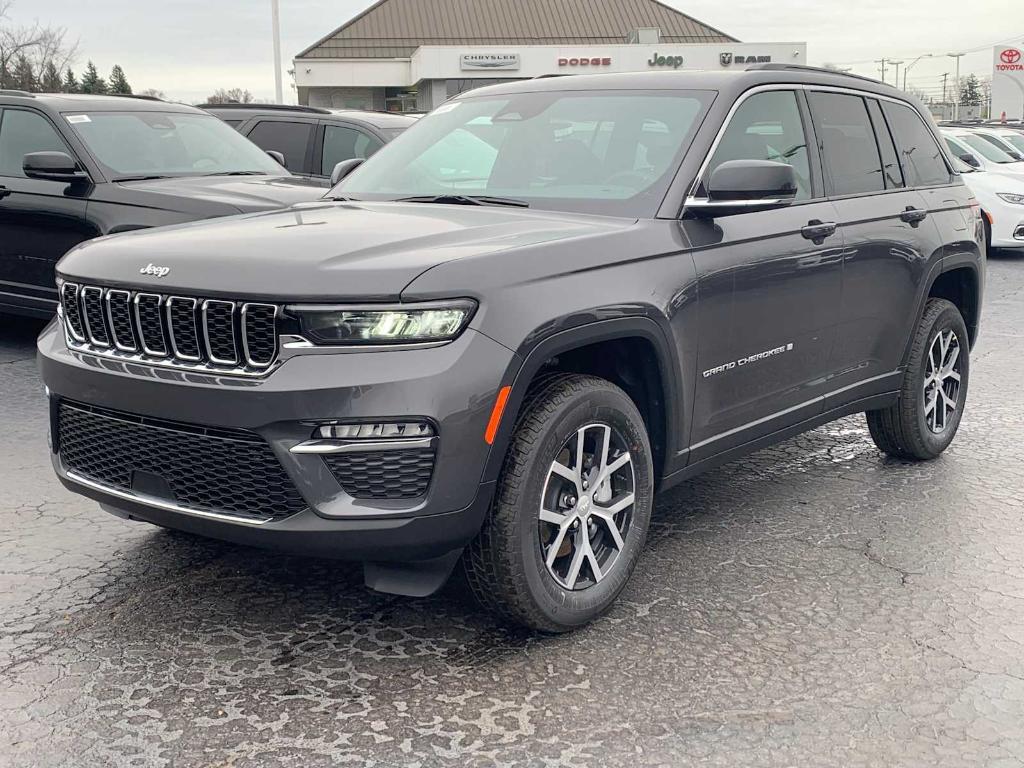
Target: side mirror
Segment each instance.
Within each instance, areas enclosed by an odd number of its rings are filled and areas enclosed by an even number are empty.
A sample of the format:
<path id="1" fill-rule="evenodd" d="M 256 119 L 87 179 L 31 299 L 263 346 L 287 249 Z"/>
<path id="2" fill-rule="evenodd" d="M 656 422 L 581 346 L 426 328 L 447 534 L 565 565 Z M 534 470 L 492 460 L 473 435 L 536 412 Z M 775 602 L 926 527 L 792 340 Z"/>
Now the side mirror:
<path id="1" fill-rule="evenodd" d="M 23 171 L 28 178 L 71 183 L 90 181 L 87 173 L 81 169 L 77 162 L 66 153 L 49 151 L 47 152 L 38 152 L 26 154 L 23 159 Z"/>
<path id="2" fill-rule="evenodd" d="M 1003 150 L 1009 155 L 1016 161 L 1021 161 L 1024 157 L 1019 152 L 1007 148 Z"/>
<path id="3" fill-rule="evenodd" d="M 352 158 L 336 164 L 331 174 L 330 183 L 332 187 L 336 185 L 350 174 L 358 167 L 365 162 L 365 158 Z"/>
<path id="4" fill-rule="evenodd" d="M 707 185 L 707 200 L 691 200 L 686 208 L 701 216 L 715 216 L 783 207 L 790 204 L 797 194 L 798 188 L 795 172 L 792 166 L 782 162 L 748 159 L 725 161 L 712 173 Z"/>
<path id="5" fill-rule="evenodd" d="M 281 152 L 273 150 L 266 150 L 266 154 L 269 156 L 284 168 L 287 168 L 286 163 L 285 156 Z"/>
<path id="6" fill-rule="evenodd" d="M 958 156 L 962 161 L 975 168 L 980 168 L 981 164 L 978 158 L 974 155 L 970 153 L 964 153 Z"/>

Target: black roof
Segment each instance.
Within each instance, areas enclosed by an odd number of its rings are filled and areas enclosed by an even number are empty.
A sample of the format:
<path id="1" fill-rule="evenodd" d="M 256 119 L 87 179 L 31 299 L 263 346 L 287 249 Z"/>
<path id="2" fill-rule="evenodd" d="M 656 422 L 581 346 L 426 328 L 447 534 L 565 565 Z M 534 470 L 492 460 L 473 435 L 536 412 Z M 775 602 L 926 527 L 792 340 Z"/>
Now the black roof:
<path id="1" fill-rule="evenodd" d="M 7 103 L 31 104 L 51 109 L 58 112 L 81 111 L 99 112 L 104 111 L 198 112 L 195 108 L 187 105 L 159 100 L 148 97 L 117 96 L 107 95 L 29 93 L 11 91 L 0 91 L 0 101 Z"/>
<path id="2" fill-rule="evenodd" d="M 804 84 L 849 88 L 910 102 L 916 101 L 912 96 L 894 87 L 870 78 L 826 69 L 799 65 L 771 64 L 756 64 L 746 68 L 727 71 L 709 71 L 697 70 L 588 74 L 514 81 L 476 89 L 463 94 L 456 98 L 541 91 L 596 90 L 704 90 L 736 94 L 758 85 L 779 84 Z"/>

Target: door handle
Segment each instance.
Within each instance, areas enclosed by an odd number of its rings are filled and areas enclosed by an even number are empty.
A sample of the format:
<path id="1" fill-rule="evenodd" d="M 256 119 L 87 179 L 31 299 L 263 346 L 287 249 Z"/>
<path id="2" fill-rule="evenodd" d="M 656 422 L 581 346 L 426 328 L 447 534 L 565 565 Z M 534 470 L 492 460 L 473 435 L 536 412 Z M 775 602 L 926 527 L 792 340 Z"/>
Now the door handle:
<path id="1" fill-rule="evenodd" d="M 900 219 L 905 222 L 915 226 L 926 218 L 929 213 L 925 210 L 917 209 L 912 206 L 908 206 L 900 215 Z"/>
<path id="2" fill-rule="evenodd" d="M 804 238 L 811 240 L 816 244 L 820 244 L 827 238 L 835 234 L 837 227 L 836 222 L 824 222 L 814 219 L 801 229 L 801 233 Z"/>
<path id="3" fill-rule="evenodd" d="M 4 198 L 11 194 L 11 190 L 10 190 L 3 186 L 0 186 L 0 199 Z"/>

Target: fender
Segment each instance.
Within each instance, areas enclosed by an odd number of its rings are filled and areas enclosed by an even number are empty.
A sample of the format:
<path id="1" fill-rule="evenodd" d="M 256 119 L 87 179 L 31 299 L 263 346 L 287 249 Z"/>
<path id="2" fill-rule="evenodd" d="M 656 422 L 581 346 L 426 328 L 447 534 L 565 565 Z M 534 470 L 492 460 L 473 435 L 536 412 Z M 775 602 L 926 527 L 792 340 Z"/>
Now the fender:
<path id="1" fill-rule="evenodd" d="M 591 344 L 623 338 L 640 337 L 653 344 L 657 358 L 662 380 L 666 441 L 662 471 L 657 473 L 660 478 L 675 470 L 673 462 L 678 450 L 677 435 L 682 391 L 679 362 L 674 345 L 670 344 L 663 328 L 649 316 L 634 316 L 597 321 L 556 333 L 545 338 L 524 353 L 521 349 L 501 380 L 501 387 L 511 385 L 511 391 L 485 467 L 482 483 L 497 480 L 529 385 L 546 360 L 559 354 Z"/>

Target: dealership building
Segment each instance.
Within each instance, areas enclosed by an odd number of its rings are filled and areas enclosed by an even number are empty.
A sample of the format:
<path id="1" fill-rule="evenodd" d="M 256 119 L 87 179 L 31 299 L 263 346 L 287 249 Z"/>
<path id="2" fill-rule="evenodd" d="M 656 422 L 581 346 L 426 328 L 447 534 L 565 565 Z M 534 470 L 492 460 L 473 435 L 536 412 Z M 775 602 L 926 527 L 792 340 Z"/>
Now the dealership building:
<path id="1" fill-rule="evenodd" d="M 699 69 L 706 70 L 740 69 L 750 62 L 806 63 L 806 44 L 786 42 L 746 43 L 655 0 L 382 0 L 303 51 L 293 60 L 299 104 L 329 108 L 427 112 L 455 95 L 487 84 L 559 74 Z"/>

